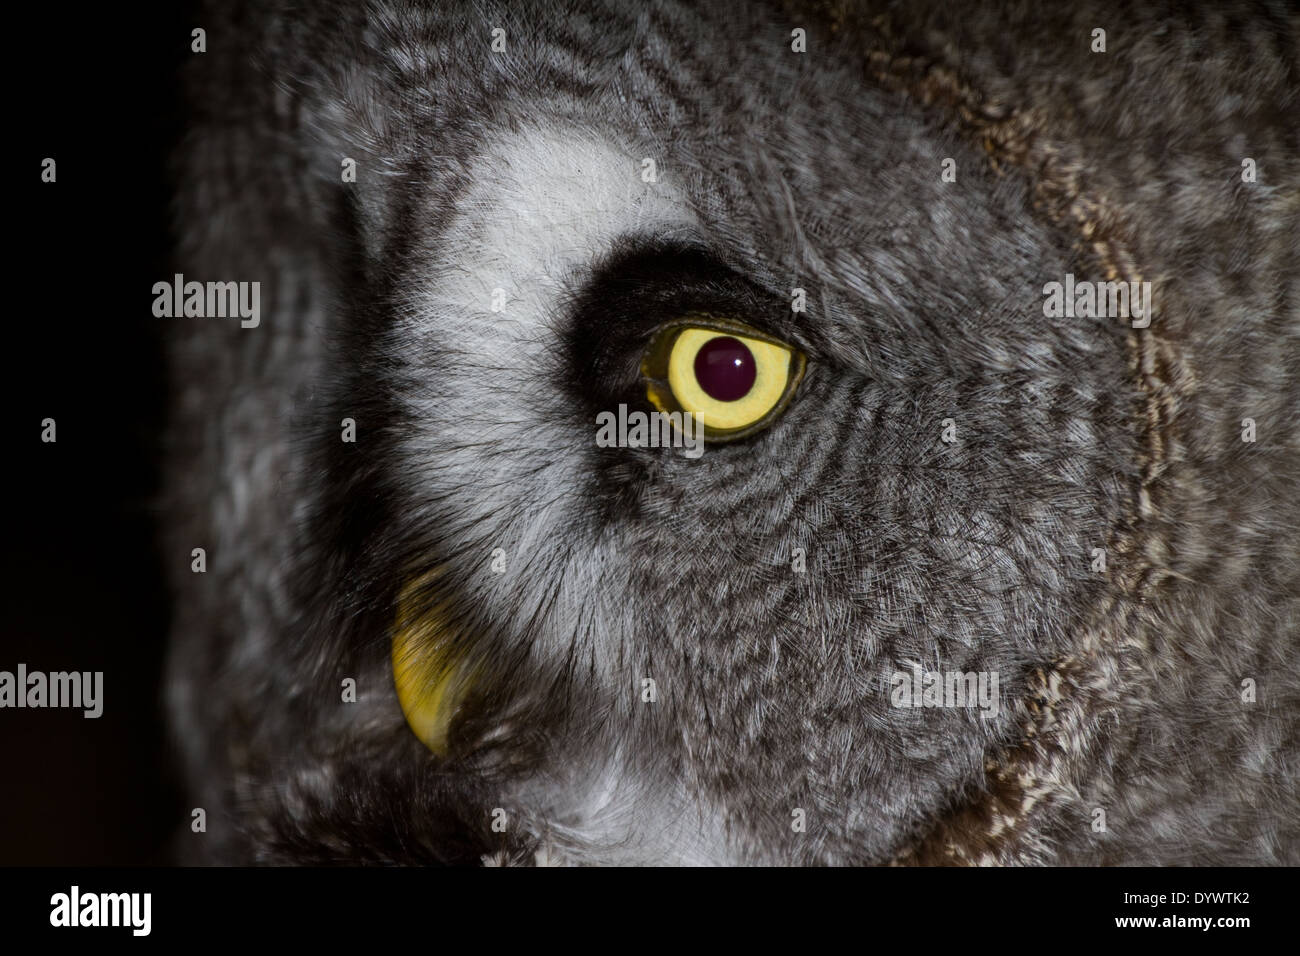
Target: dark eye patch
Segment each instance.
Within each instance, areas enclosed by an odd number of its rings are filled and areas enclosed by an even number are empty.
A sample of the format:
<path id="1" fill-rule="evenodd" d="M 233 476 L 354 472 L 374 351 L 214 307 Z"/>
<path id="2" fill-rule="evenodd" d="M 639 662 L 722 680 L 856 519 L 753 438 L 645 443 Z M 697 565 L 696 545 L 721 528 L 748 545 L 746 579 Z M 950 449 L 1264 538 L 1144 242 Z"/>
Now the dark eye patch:
<path id="1" fill-rule="evenodd" d="M 737 316 L 750 326 L 784 339 L 792 336 L 789 302 L 764 291 L 703 248 L 638 240 L 626 243 L 599 263 L 592 278 L 568 301 L 556 371 L 558 387 L 566 390 L 573 404 L 588 420 L 601 410 L 616 408 L 619 403 L 649 411 L 641 378 L 639 362 L 658 328 L 687 314 L 703 312 Z"/>

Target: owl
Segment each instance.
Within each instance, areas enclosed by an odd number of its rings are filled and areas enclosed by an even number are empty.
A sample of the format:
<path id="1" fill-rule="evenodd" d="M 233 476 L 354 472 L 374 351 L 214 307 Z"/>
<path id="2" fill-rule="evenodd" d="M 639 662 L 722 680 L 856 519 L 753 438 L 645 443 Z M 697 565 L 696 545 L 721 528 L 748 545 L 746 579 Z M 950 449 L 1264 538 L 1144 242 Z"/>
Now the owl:
<path id="1" fill-rule="evenodd" d="M 176 283 L 245 283 L 258 294 L 255 321 L 194 308 L 163 319 L 172 387 L 164 528 L 175 610 L 167 674 L 168 721 L 205 834 L 184 833 L 182 859 L 223 862 L 606 865 L 1163 864 L 1300 863 L 1300 444 L 1294 423 L 1300 390 L 1300 19 L 1283 4 L 1001 4 L 966 11 L 943 2 L 490 2 L 214 3 L 185 74 L 189 127 L 175 160 Z"/>

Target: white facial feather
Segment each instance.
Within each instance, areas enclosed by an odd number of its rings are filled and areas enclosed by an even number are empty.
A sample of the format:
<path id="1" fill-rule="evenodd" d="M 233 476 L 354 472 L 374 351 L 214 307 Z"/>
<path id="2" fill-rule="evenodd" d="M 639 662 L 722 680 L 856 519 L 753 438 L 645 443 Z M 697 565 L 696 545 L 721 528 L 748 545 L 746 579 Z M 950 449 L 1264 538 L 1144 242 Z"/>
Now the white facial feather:
<path id="1" fill-rule="evenodd" d="M 506 550 L 514 585 L 532 580 L 538 602 L 560 586 L 571 604 L 592 593 L 590 569 L 608 555 L 575 553 L 554 547 L 565 540 L 564 503 L 581 484 L 582 452 L 594 439 L 595 427 L 574 430 L 555 383 L 551 358 L 560 343 L 566 298 L 585 283 L 599 260 L 622 237 L 679 234 L 694 225 L 694 215 L 671 182 L 642 183 L 639 160 L 628 151 L 573 128 L 531 128 L 489 143 L 471 166 L 472 185 L 432 260 L 425 262 L 392 338 L 402 344 L 408 386 L 398 395 L 415 426 L 404 438 L 406 460 L 429 465 L 421 478 L 430 499 L 452 500 L 469 539 L 480 538 Z M 556 609 L 563 624 L 550 651 L 563 651 L 579 618 L 574 607 Z M 457 358 L 432 381 L 422 356 L 450 352 Z M 505 291 L 504 307 L 494 312 L 494 290 Z"/>
<path id="2" fill-rule="evenodd" d="M 469 166 L 471 186 L 406 304 L 392 340 L 403 343 L 407 374 L 399 399 L 415 427 L 405 437 L 404 460 L 426 464 L 420 489 L 459 525 L 452 538 L 483 543 L 484 566 L 493 547 L 506 550 L 508 573 L 475 577 L 470 597 L 493 618 L 529 621 L 534 655 L 557 662 L 578 645 L 582 659 L 594 658 L 607 686 L 591 690 L 617 700 L 628 692 L 628 675 L 617 670 L 624 609 L 604 605 L 603 593 L 621 593 L 617 549 L 599 541 L 577 541 L 567 519 L 596 428 L 575 428 L 554 381 L 553 353 L 560 344 L 567 302 L 619 240 L 635 237 L 677 238 L 694 231 L 697 218 L 669 174 L 643 183 L 640 159 L 629 150 L 576 128 L 530 127 L 489 143 Z M 592 760 L 576 772 L 582 780 L 528 782 L 515 797 L 538 836 L 557 854 L 582 861 L 700 862 L 727 858 L 723 837 L 697 808 L 687 809 L 680 791 L 670 796 L 643 785 L 614 736 L 592 743 Z M 434 385 L 421 357 L 450 353 L 458 358 Z M 581 805 L 559 802 L 586 793 Z"/>

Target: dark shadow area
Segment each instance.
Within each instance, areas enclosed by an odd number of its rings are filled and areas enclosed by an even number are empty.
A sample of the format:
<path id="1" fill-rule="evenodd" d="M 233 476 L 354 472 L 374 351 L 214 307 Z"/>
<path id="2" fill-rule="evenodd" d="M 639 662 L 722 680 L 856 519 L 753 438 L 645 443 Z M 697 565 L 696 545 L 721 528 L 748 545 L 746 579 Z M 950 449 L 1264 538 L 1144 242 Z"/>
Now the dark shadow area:
<path id="1" fill-rule="evenodd" d="M 186 819 L 167 746 L 160 679 L 170 609 L 155 537 L 159 464 L 166 399 L 157 321 L 151 314 L 151 284 L 171 275 L 167 159 L 181 127 L 177 70 L 189 54 L 192 4 L 176 2 L 147 12 L 105 6 L 90 14 L 39 4 L 21 13 L 11 36 L 27 62 L 30 83 L 12 98 L 20 112 L 9 180 L 19 185 L 11 282 L 20 299 L 9 320 L 19 339 L 8 346 L 7 463 L 17 483 L 9 488 L 3 566 L 6 597 L 0 622 L 0 670 L 103 671 L 103 715 L 96 720 L 70 709 L 0 709 L 0 750 L 6 763 L 0 784 L 0 864 L 103 865 L 169 862 L 167 842 Z M 42 160 L 56 159 L 57 182 L 41 182 Z M 57 442 L 41 442 L 42 421 L 55 419 Z"/>

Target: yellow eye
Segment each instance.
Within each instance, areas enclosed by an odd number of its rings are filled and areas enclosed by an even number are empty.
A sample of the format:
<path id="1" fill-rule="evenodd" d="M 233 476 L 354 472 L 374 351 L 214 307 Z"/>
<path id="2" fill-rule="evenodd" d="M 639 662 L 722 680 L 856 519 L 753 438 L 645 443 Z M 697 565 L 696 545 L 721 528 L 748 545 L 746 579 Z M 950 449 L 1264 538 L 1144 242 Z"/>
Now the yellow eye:
<path id="1" fill-rule="evenodd" d="M 642 364 L 649 400 L 655 408 L 664 413 L 688 412 L 703 422 L 706 436 L 716 441 L 742 438 L 767 426 L 787 405 L 804 372 L 805 358 L 800 352 L 763 333 L 732 320 L 703 315 L 690 315 L 661 329 L 652 340 Z"/>

